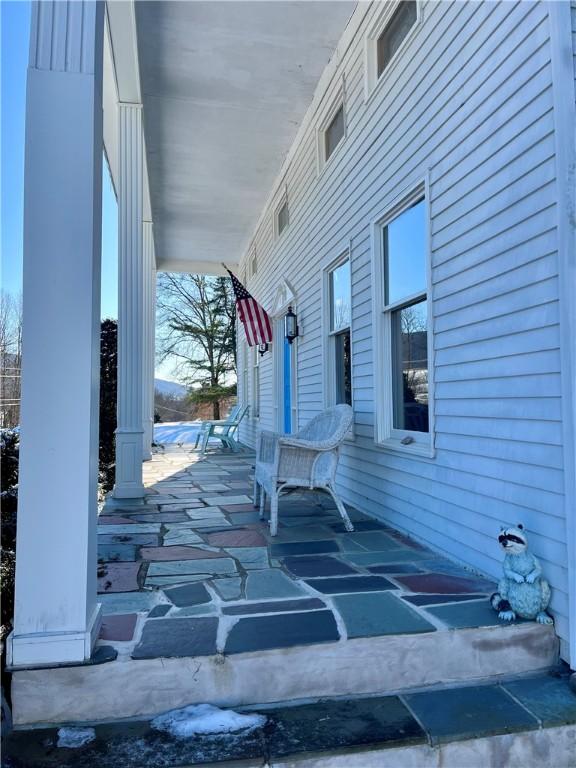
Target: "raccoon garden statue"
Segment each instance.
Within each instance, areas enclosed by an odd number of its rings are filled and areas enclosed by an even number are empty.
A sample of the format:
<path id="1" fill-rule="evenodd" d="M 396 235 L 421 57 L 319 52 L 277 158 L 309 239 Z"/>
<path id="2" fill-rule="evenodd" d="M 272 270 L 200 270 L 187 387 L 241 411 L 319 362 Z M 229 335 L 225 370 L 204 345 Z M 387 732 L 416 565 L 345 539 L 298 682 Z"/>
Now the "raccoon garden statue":
<path id="1" fill-rule="evenodd" d="M 503 568 L 504 575 L 498 585 L 498 591 L 490 598 L 492 606 L 498 613 L 499 618 L 506 621 L 512 621 L 517 618 L 533 619 L 542 624 L 552 624 L 553 620 L 546 612 L 550 599 L 550 588 L 548 582 L 541 577 L 541 567 L 537 559 L 527 550 L 527 539 L 522 524 L 518 526 L 501 530 L 498 541 L 505 553 Z"/>

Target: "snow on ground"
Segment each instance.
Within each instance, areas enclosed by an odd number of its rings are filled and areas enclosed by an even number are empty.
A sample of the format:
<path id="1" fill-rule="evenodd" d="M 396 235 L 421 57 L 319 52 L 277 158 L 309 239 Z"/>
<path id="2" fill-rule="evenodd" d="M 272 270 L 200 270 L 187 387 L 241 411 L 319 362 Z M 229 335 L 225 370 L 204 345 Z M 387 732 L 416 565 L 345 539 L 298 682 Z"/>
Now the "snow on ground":
<path id="1" fill-rule="evenodd" d="M 167 732 L 178 738 L 186 738 L 199 734 L 225 734 L 255 729 L 264 725 L 266 721 L 266 717 L 262 715 L 252 715 L 239 714 L 232 710 L 223 710 L 208 704 L 198 704 L 167 712 L 155 718 L 151 724 L 153 728 Z"/>
<path id="2" fill-rule="evenodd" d="M 96 738 L 95 729 L 90 727 L 85 728 L 77 727 L 63 727 L 58 730 L 58 739 L 57 746 L 60 748 L 79 748 L 92 741 Z"/>
<path id="3" fill-rule="evenodd" d="M 201 425 L 200 421 L 192 422 L 173 422 L 159 423 L 154 425 L 154 442 L 161 444 L 194 444 Z"/>

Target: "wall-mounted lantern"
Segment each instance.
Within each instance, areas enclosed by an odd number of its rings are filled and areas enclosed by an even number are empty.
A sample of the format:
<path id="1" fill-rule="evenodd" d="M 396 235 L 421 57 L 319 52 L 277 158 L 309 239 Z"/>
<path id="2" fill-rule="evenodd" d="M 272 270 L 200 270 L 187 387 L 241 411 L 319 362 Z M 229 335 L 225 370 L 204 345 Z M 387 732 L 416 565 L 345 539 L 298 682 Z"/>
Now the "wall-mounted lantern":
<path id="1" fill-rule="evenodd" d="M 268 343 L 262 343 L 258 345 L 258 351 L 261 357 L 262 356 L 268 351 L 269 347 Z"/>
<path id="2" fill-rule="evenodd" d="M 287 314 L 285 316 L 285 336 L 290 345 L 299 334 L 297 322 L 297 316 L 293 311 L 292 306 L 289 306 Z"/>

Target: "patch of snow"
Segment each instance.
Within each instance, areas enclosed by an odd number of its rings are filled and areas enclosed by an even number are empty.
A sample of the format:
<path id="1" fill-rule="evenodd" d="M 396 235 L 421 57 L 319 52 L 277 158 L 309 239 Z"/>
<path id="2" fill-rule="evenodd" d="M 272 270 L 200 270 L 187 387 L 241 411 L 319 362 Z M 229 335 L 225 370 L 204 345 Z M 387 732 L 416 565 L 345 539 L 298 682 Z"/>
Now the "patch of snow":
<path id="1" fill-rule="evenodd" d="M 60 748 L 79 748 L 96 739 L 95 728 L 68 727 L 58 729 L 58 739 L 57 746 Z"/>
<path id="2" fill-rule="evenodd" d="M 266 716 L 254 714 L 247 715 L 238 713 L 232 710 L 223 710 L 208 704 L 200 704 L 198 705 L 190 705 L 181 709 L 172 710 L 157 717 L 151 723 L 153 728 L 170 733 L 177 738 L 186 738 L 200 734 L 226 734 L 241 731 L 253 730 L 264 725 L 266 721 Z"/>
<path id="3" fill-rule="evenodd" d="M 198 421 L 196 422 L 161 422 L 154 425 L 154 442 L 160 444 L 194 444 L 202 423 Z"/>

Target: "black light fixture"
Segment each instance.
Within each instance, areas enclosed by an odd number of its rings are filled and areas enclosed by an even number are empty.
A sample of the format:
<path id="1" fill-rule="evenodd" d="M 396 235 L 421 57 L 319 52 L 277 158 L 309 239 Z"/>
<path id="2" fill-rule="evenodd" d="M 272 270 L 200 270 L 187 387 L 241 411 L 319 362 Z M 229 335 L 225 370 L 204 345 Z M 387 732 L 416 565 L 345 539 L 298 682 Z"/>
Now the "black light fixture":
<path id="1" fill-rule="evenodd" d="M 299 334 L 299 331 L 297 323 L 297 316 L 293 311 L 292 306 L 289 306 L 287 314 L 285 316 L 285 337 L 291 345 L 296 337 L 297 338 Z"/>
<path id="2" fill-rule="evenodd" d="M 258 345 L 258 351 L 261 357 L 262 356 L 268 351 L 269 347 L 268 343 L 262 343 Z"/>

